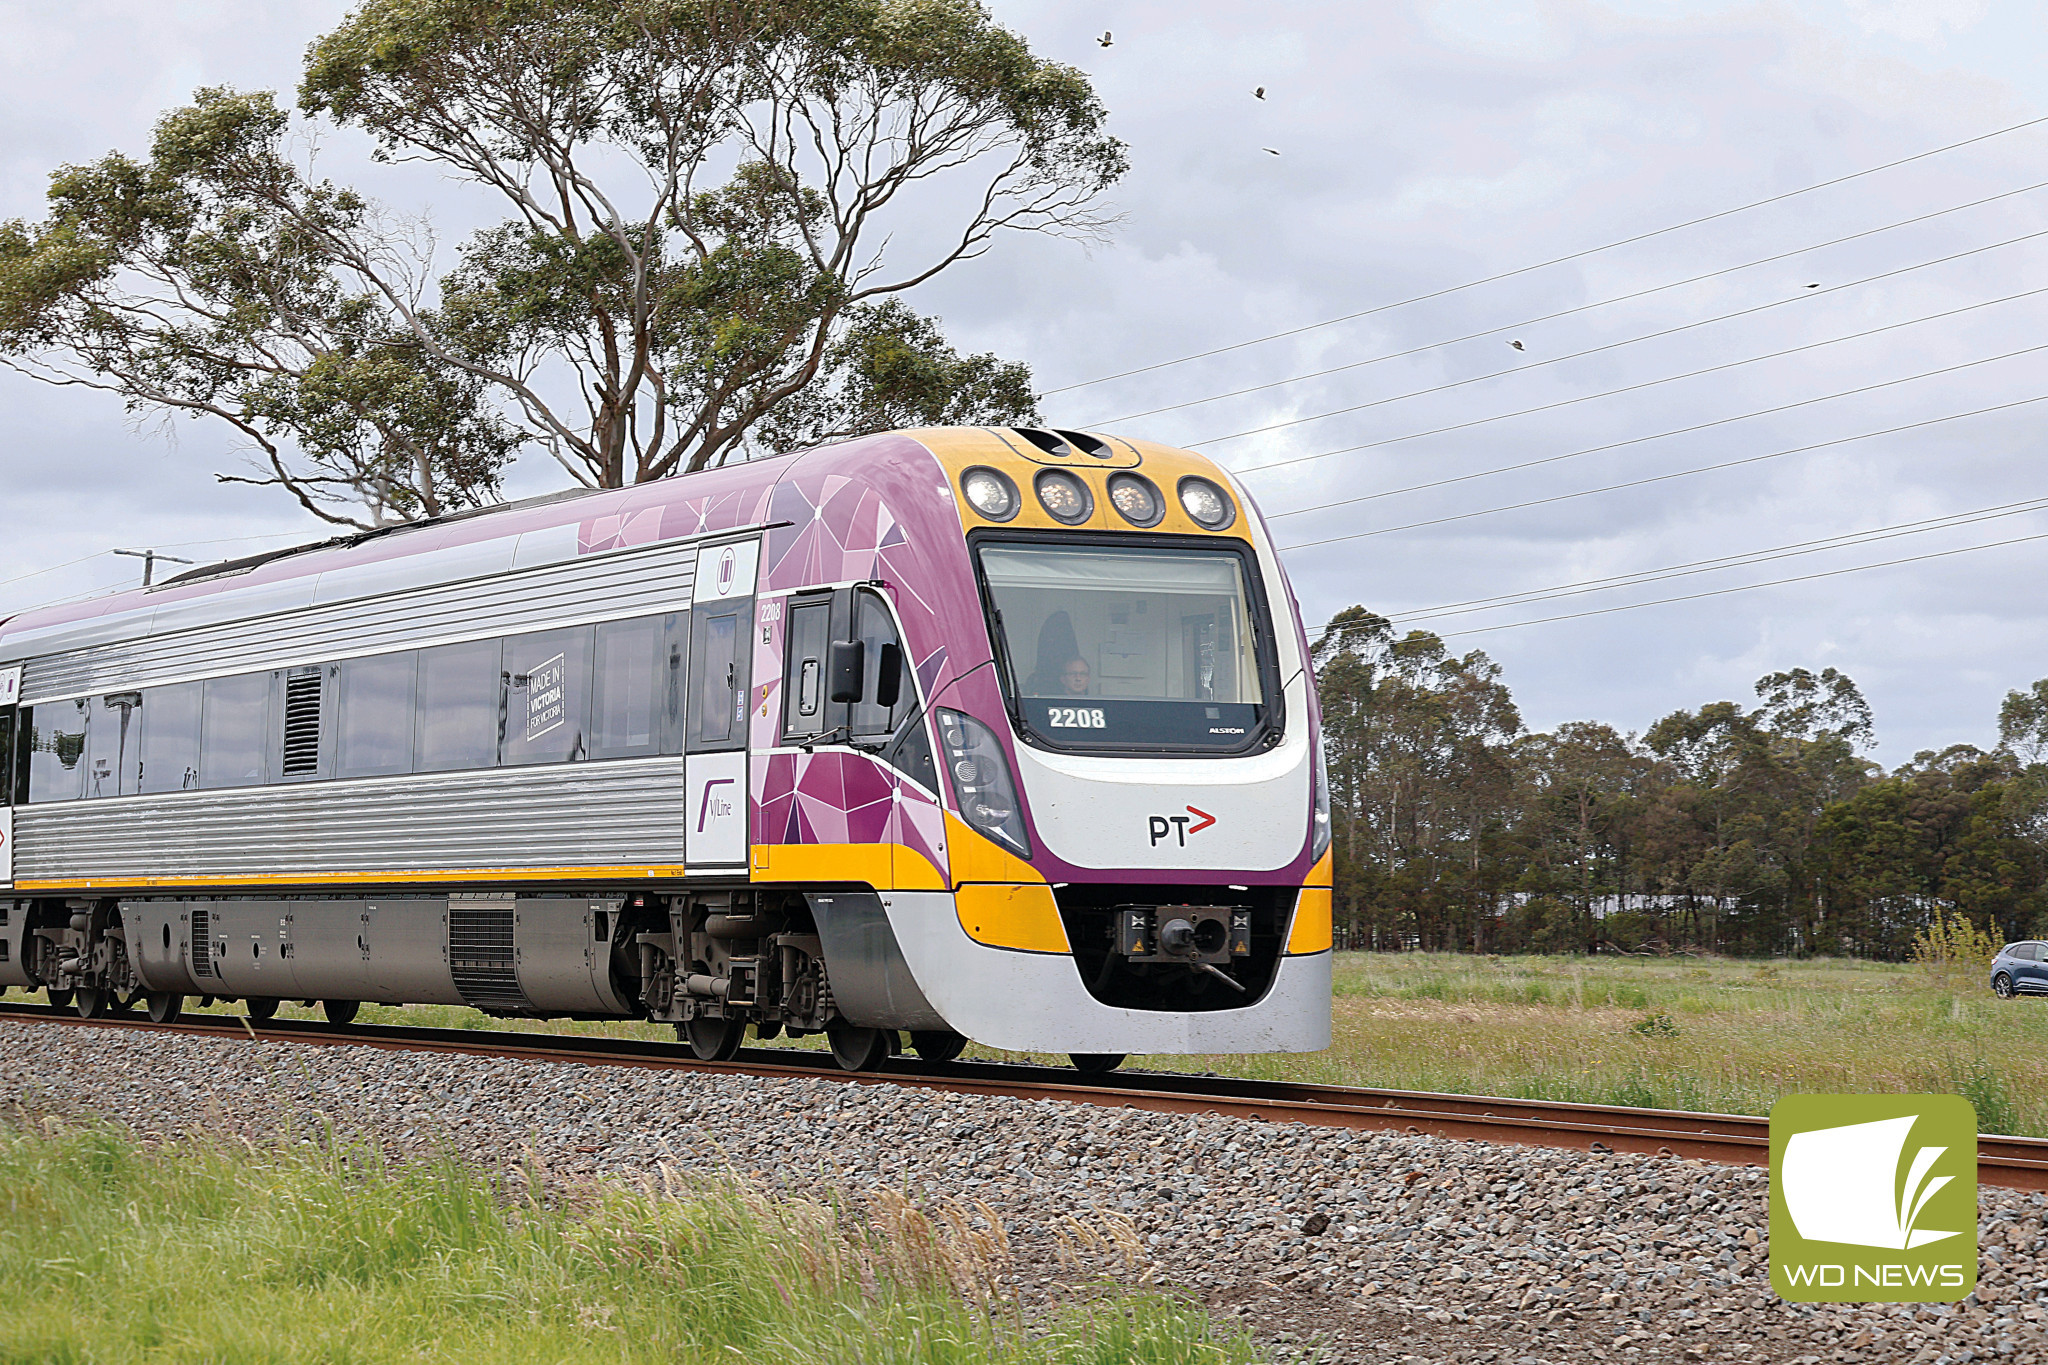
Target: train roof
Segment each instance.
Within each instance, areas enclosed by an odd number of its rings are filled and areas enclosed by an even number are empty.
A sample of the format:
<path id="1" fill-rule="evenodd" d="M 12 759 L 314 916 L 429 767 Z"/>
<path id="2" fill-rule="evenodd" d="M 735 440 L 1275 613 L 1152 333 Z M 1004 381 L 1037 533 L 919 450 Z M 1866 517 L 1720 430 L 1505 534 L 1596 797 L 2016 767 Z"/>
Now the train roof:
<path id="1" fill-rule="evenodd" d="M 764 525 L 767 499 L 759 496 L 815 460 L 856 478 L 862 461 L 917 451 L 954 474 L 974 463 L 1008 468 L 1024 483 L 1037 466 L 1115 471 L 1145 464 L 1172 479 L 1187 471 L 1221 472 L 1201 455 L 1151 443 L 1076 431 L 955 427 L 895 431 L 618 489 L 576 489 L 313 542 L 199 566 L 153 586 L 0 618 L 0 663 L 87 646 L 112 638 L 149 634 L 574 558 L 598 549 Z"/>

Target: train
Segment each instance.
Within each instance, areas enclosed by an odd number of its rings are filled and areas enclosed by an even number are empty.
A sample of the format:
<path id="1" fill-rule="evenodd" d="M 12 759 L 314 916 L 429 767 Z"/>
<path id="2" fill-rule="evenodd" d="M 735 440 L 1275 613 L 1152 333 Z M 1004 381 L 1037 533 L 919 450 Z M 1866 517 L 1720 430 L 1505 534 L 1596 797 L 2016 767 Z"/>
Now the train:
<path id="1" fill-rule="evenodd" d="M 0 621 L 0 980 L 88 1016 L 140 1006 L 165 1021 L 196 1000 L 238 1002 L 257 1020 L 299 1000 L 346 1024 L 364 1003 L 467 1005 L 497 1017 L 660 1020 L 700 1059 L 731 1060 L 746 1038 L 823 1036 L 840 1067 L 872 1070 L 907 1048 L 928 1064 L 953 1061 L 970 1042 L 1108 1071 L 1129 1055 L 1309 1051 L 1329 1045 L 1332 941 L 1329 801 L 1303 620 L 1265 524 L 1241 485 L 1205 456 L 1136 438 L 1071 430 L 959 427 L 891 432 L 616 490 L 573 490 L 212 564 L 137 590 Z"/>

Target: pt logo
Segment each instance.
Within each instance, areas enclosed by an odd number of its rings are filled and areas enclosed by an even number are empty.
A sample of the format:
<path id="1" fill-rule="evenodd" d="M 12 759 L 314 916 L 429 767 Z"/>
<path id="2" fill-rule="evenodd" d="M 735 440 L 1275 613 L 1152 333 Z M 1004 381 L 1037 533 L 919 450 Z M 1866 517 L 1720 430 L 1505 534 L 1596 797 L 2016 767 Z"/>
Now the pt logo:
<path id="1" fill-rule="evenodd" d="M 1217 823 L 1217 817 L 1190 805 L 1184 809 L 1188 813 L 1168 816 L 1152 815 L 1148 817 L 1151 846 L 1155 847 L 1168 837 L 1175 838 L 1179 847 L 1185 847 L 1189 836 L 1200 832 Z"/>
<path id="2" fill-rule="evenodd" d="M 1770 1264 L 1774 1289 L 1792 1302 L 1927 1302 L 1960 1300 L 1973 1290 L 1977 1271 L 1976 1116 L 1970 1103 L 1955 1095 L 1798 1095 L 1781 1098 L 1771 1112 Z"/>
<path id="3" fill-rule="evenodd" d="M 721 820 L 732 815 L 735 810 L 733 802 L 725 796 L 717 793 L 719 787 L 736 784 L 736 780 L 730 778 L 710 779 L 705 783 L 696 833 L 704 833 L 710 820 Z"/>

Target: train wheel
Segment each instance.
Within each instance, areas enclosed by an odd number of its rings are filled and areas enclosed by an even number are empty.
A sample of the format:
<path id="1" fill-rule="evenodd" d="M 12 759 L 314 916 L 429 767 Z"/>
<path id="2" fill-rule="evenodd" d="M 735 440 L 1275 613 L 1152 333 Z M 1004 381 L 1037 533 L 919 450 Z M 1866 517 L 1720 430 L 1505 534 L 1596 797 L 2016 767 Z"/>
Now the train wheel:
<path id="1" fill-rule="evenodd" d="M 323 1013 L 329 1022 L 336 1025 L 346 1025 L 354 1020 L 360 1007 L 360 1002 L 349 1000 L 326 1000 L 321 1002 Z"/>
<path id="2" fill-rule="evenodd" d="M 279 999 L 271 997 L 250 997 L 243 1000 L 245 1011 L 250 1019 L 257 1021 L 267 1021 L 275 1016 L 280 1003 Z"/>
<path id="3" fill-rule="evenodd" d="M 880 1029 L 855 1027 L 835 1021 L 826 1029 L 832 1056 L 841 1068 L 848 1071 L 877 1071 L 891 1053 L 889 1032 Z"/>
<path id="4" fill-rule="evenodd" d="M 1072 1062 L 1078 1071 L 1085 1075 L 1102 1075 L 1113 1071 L 1123 1063 L 1127 1054 L 1069 1054 Z"/>
<path id="5" fill-rule="evenodd" d="M 912 1048 L 923 1061 L 933 1064 L 942 1064 L 956 1060 L 963 1052 L 968 1040 L 960 1034 L 946 1030 L 930 1031 L 912 1031 L 910 1037 Z"/>
<path id="6" fill-rule="evenodd" d="M 108 993 L 93 987 L 82 987 L 77 989 L 73 995 L 73 1004 L 80 1018 L 90 1019 L 101 1016 L 109 1012 L 109 1004 Z"/>
<path id="7" fill-rule="evenodd" d="M 731 1061 L 737 1054 L 745 1037 L 745 1022 L 732 1019 L 715 1019 L 699 1016 L 686 1022 L 679 1030 L 698 1060 L 721 1062 Z"/>
<path id="8" fill-rule="evenodd" d="M 68 989 L 60 989 L 52 987 L 47 989 L 47 999 L 50 1006 L 57 1009 L 63 1009 L 73 1004 L 74 992 Z"/>
<path id="9" fill-rule="evenodd" d="M 174 1023 L 181 1016 L 184 999 L 183 995 L 163 992 L 149 992 L 146 997 L 148 1016 L 153 1023 Z"/>

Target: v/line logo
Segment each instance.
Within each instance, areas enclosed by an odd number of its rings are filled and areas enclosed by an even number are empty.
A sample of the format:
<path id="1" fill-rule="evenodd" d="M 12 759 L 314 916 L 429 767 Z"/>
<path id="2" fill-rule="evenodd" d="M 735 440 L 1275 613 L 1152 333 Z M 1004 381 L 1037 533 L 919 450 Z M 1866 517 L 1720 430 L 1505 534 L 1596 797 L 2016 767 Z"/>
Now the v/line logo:
<path id="1" fill-rule="evenodd" d="M 1959 1300 L 1974 1288 L 1976 1273 L 1976 1120 L 1973 1108 L 1958 1096 L 1878 1096 L 1787 1096 L 1772 1109 L 1770 1262 L 1774 1286 L 1781 1297 L 1798 1302 L 1926 1302 Z"/>

